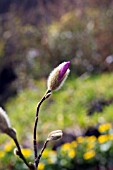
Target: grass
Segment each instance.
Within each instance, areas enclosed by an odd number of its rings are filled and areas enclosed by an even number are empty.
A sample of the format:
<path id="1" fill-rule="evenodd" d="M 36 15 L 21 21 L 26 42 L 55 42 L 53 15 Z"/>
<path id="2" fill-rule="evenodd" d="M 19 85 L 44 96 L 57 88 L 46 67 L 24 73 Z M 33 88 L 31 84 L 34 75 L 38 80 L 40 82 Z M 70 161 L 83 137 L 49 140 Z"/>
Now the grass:
<path id="1" fill-rule="evenodd" d="M 79 78 L 73 77 L 67 80 L 61 90 L 54 92 L 50 98 L 46 101 L 43 104 L 40 111 L 39 118 L 38 131 L 40 138 L 40 140 L 44 138 L 44 134 L 48 134 L 51 131 L 57 129 L 64 129 L 67 127 L 76 127 L 78 124 L 81 128 L 85 128 L 89 126 L 94 125 L 101 121 L 113 122 L 113 105 L 106 107 L 102 113 L 95 114 L 91 116 L 92 117 L 87 116 L 87 111 L 91 101 L 97 98 L 103 98 L 107 99 L 113 96 L 113 74 L 104 74 L 102 75 L 91 76 L 83 77 Z M 35 114 L 37 103 L 45 92 L 46 90 L 46 84 L 45 80 L 42 80 L 34 83 L 34 87 L 22 91 L 14 98 L 9 99 L 6 105 L 6 109 L 11 121 L 13 127 L 16 129 L 20 139 L 24 140 L 28 138 L 32 139 L 33 123 L 35 118 Z"/>

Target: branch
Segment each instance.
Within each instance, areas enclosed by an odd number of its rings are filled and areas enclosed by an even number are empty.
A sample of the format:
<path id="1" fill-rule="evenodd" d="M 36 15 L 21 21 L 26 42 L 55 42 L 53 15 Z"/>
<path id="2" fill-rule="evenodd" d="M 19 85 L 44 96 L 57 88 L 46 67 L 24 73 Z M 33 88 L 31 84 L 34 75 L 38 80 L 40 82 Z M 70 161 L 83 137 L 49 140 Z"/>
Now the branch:
<path id="1" fill-rule="evenodd" d="M 38 166 L 37 159 L 38 158 L 37 151 L 37 147 L 36 136 L 36 132 L 38 121 L 39 110 L 42 103 L 51 95 L 51 92 L 52 91 L 48 90 L 47 91 L 38 104 L 37 107 L 35 120 L 34 127 L 33 139 L 34 151 L 35 165 L 36 168 Z"/>
<path id="2" fill-rule="evenodd" d="M 36 162 L 38 168 L 38 165 L 40 161 L 40 159 L 47 145 L 49 141 L 47 140 L 46 140 L 40 152 L 38 157 L 37 158 L 35 162 Z"/>
<path id="3" fill-rule="evenodd" d="M 34 168 L 33 164 L 29 164 L 26 160 L 23 154 L 22 153 L 20 146 L 18 142 L 17 138 L 13 138 L 14 141 L 16 145 L 18 150 L 17 149 L 17 154 L 23 161 L 30 170 L 35 170 L 35 166 Z"/>

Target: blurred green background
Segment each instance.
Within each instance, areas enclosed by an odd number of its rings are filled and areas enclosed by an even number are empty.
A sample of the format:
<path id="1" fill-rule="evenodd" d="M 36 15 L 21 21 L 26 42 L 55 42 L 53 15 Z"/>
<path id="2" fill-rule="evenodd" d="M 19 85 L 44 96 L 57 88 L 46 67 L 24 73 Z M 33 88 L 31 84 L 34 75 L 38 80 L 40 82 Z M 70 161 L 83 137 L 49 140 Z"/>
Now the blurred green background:
<path id="1" fill-rule="evenodd" d="M 72 132 L 75 136 L 83 134 L 91 127 L 95 127 L 99 124 L 108 122 L 111 123 L 113 122 L 113 73 L 113 0 L 105 0 L 101 1 L 97 0 L 45 0 L 0 0 L 0 81 L 0 104 L 7 112 L 10 118 L 12 126 L 17 130 L 19 139 L 23 145 L 29 142 L 28 146 L 32 145 L 33 122 L 34 122 L 37 103 L 45 92 L 46 90 L 46 81 L 48 76 L 52 69 L 62 62 L 70 60 L 71 62 L 71 72 L 65 84 L 62 89 L 52 94 L 51 98 L 46 101 L 41 108 L 39 117 L 38 132 L 38 138 L 41 142 L 46 138 L 45 133 L 46 135 L 51 131 L 57 129 L 62 129 L 66 132 Z M 3 141 L 9 140 L 1 134 L 0 143 L 1 149 Z"/>

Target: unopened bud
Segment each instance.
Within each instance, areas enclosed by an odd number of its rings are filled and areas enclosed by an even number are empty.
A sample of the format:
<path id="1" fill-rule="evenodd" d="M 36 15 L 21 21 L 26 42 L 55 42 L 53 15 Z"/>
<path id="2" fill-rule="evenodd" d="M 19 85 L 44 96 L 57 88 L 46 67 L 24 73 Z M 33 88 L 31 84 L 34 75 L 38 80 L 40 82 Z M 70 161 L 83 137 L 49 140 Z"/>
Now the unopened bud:
<path id="1" fill-rule="evenodd" d="M 52 90 L 51 91 L 60 89 L 62 85 L 63 85 L 66 79 L 69 74 L 70 70 L 69 71 L 70 61 L 66 62 L 64 62 L 62 63 L 51 72 L 48 78 L 47 84 L 48 90 Z"/>
<path id="2" fill-rule="evenodd" d="M 52 131 L 48 136 L 47 141 L 57 140 L 61 138 L 62 138 L 63 134 L 62 130 L 54 130 L 56 131 Z"/>
<path id="3" fill-rule="evenodd" d="M 29 162 L 29 166 L 32 170 L 36 170 L 35 165 L 31 162 Z"/>
<path id="4" fill-rule="evenodd" d="M 14 149 L 13 153 L 14 151 L 14 155 L 19 155 L 19 152 L 17 148 L 14 148 Z"/>
<path id="5" fill-rule="evenodd" d="M 10 128 L 11 127 L 9 118 L 8 117 L 5 111 L 0 107 L 0 131 L 3 133 L 5 133 L 6 129 Z"/>

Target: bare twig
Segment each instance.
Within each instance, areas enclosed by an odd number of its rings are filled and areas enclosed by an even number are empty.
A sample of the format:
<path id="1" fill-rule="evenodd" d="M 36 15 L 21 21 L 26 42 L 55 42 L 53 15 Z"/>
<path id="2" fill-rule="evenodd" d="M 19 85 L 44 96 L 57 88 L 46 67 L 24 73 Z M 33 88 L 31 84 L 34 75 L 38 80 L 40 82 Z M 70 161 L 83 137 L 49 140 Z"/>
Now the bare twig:
<path id="1" fill-rule="evenodd" d="M 35 166 L 34 168 L 32 164 L 30 165 L 26 160 L 23 154 L 22 153 L 20 146 L 18 142 L 17 138 L 15 138 L 13 139 L 16 145 L 18 150 L 17 149 L 18 153 L 17 155 L 23 160 L 23 161 L 30 170 L 35 170 Z"/>
<path id="2" fill-rule="evenodd" d="M 47 145 L 49 141 L 47 140 L 46 140 L 38 156 L 36 160 L 37 168 L 38 166 L 38 165 L 40 161 L 40 159 Z"/>
<path id="3" fill-rule="evenodd" d="M 38 121 L 39 110 L 42 103 L 51 95 L 51 91 L 49 90 L 47 90 L 47 91 L 40 101 L 37 106 L 36 114 L 34 127 L 34 131 L 33 136 L 34 134 L 33 138 L 34 152 L 35 163 L 34 161 L 35 165 L 36 168 L 38 166 L 37 157 L 38 159 L 37 150 L 37 143 L 36 136 L 36 132 Z"/>

